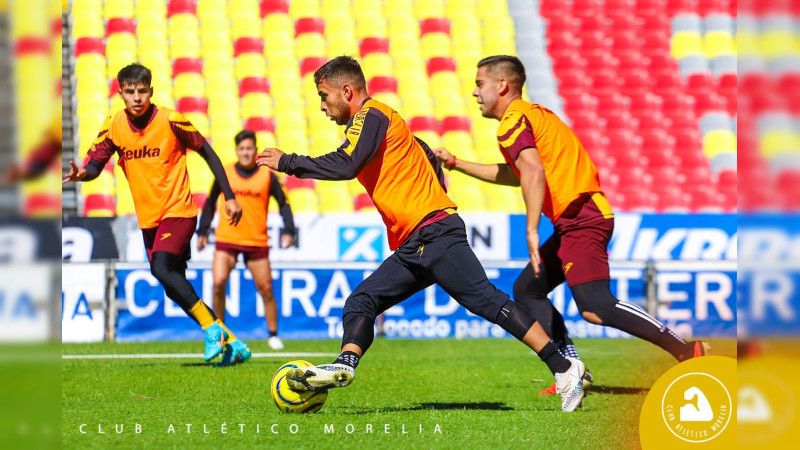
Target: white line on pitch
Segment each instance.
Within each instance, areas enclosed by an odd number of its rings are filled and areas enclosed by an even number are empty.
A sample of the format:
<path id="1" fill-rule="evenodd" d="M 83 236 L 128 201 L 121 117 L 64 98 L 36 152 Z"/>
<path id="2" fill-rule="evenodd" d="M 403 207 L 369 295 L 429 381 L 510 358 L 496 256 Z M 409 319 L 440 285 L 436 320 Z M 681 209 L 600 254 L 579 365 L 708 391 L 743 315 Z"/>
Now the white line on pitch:
<path id="1" fill-rule="evenodd" d="M 199 353 L 154 353 L 150 354 L 97 354 L 75 355 L 62 355 L 62 359 L 157 359 L 180 358 L 187 358 L 198 359 L 203 358 L 203 354 Z M 306 353 L 301 352 L 297 353 L 253 353 L 252 358 L 276 358 L 281 357 L 285 358 L 302 357 L 335 357 L 340 355 L 337 353 Z"/>

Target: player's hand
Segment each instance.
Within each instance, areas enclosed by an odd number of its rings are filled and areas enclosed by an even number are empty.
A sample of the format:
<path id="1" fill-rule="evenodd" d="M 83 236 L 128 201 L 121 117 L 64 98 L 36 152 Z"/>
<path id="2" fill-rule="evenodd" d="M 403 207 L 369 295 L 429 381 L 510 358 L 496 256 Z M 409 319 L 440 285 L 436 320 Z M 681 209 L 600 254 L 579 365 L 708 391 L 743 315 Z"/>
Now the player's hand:
<path id="1" fill-rule="evenodd" d="M 280 159 L 284 154 L 282 151 L 276 148 L 267 148 L 256 156 L 256 163 L 260 166 L 266 166 L 273 170 L 277 171 Z"/>
<path id="2" fill-rule="evenodd" d="M 197 249 L 198 251 L 202 251 L 208 244 L 209 240 L 208 236 L 198 236 L 197 243 Z"/>
<path id="3" fill-rule="evenodd" d="M 283 248 L 289 248 L 290 246 L 294 245 L 296 241 L 294 236 L 290 234 L 282 234 L 280 240 L 280 247 Z"/>
<path id="4" fill-rule="evenodd" d="M 541 274 L 541 260 L 539 252 L 539 237 L 538 232 L 528 232 L 528 244 L 530 257 L 530 261 L 534 271 L 535 277 L 539 277 Z"/>
<path id="5" fill-rule="evenodd" d="M 242 216 L 242 208 L 235 199 L 231 199 L 225 201 L 225 209 L 227 216 L 228 223 L 232 226 L 236 226 L 239 222 Z"/>
<path id="6" fill-rule="evenodd" d="M 435 155 L 440 162 L 444 165 L 450 164 L 453 159 L 453 156 L 446 148 L 440 147 L 433 150 Z"/>
<path id="7" fill-rule="evenodd" d="M 85 169 L 79 167 L 71 160 L 70 162 L 71 168 L 70 172 L 66 175 L 62 181 L 62 185 L 70 181 L 75 182 L 83 180 L 86 177 L 87 173 Z"/>

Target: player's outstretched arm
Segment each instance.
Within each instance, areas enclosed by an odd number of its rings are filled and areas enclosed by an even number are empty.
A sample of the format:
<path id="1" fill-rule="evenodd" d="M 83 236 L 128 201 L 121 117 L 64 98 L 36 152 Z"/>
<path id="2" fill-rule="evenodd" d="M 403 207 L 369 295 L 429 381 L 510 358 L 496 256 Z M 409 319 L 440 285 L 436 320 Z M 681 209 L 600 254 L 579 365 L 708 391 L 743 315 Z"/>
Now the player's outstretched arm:
<path id="1" fill-rule="evenodd" d="M 492 183 L 501 185 L 514 186 L 520 186 L 520 181 L 516 176 L 512 169 L 506 163 L 498 164 L 484 164 L 467 161 L 458 158 L 453 155 L 445 148 L 438 148 L 434 150 L 436 156 L 445 168 L 449 170 L 456 170 L 478 179 Z"/>
<path id="2" fill-rule="evenodd" d="M 82 168 L 78 167 L 71 159 L 70 163 L 71 167 L 70 171 L 66 174 L 62 180 L 62 185 L 69 182 L 90 181 L 98 177 L 102 169 L 104 164 L 93 159 L 91 159 L 87 165 Z"/>

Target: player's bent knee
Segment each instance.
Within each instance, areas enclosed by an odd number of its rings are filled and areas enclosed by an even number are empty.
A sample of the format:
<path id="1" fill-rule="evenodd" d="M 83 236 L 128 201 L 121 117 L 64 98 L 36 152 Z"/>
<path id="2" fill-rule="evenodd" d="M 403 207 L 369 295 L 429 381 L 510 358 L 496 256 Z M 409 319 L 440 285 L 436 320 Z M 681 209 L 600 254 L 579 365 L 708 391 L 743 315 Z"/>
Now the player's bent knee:
<path id="1" fill-rule="evenodd" d="M 521 341 L 536 321 L 526 308 L 519 303 L 509 300 L 502 307 L 495 321 L 499 325 L 517 339 Z"/>

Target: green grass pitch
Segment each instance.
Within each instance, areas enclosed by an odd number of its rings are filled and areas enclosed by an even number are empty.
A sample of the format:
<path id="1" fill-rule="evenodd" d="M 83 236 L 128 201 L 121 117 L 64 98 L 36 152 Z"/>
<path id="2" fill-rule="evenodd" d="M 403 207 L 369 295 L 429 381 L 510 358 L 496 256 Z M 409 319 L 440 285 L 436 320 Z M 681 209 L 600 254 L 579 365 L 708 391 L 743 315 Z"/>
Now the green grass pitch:
<path id="1" fill-rule="evenodd" d="M 571 414 L 561 413 L 559 397 L 538 395 L 538 391 L 552 383 L 552 375 L 532 352 L 514 340 L 377 340 L 361 363 L 352 386 L 331 390 L 326 404 L 317 415 L 291 415 L 278 412 L 268 392 L 271 376 L 281 364 L 292 359 L 307 359 L 316 364 L 330 362 L 334 358 L 255 358 L 241 366 L 214 369 L 197 359 L 62 360 L 62 442 L 64 448 L 104 447 L 141 447 L 164 448 L 202 447 L 251 448 L 255 446 L 299 449 L 388 448 L 638 448 L 638 414 L 650 386 L 675 362 L 667 353 L 646 342 L 635 340 L 580 340 L 575 343 L 596 380 L 579 410 Z M 135 344 L 110 343 L 62 346 L 62 354 L 155 353 L 201 353 L 202 341 Z M 287 341 L 285 352 L 338 352 L 338 341 Z M 710 340 L 715 355 L 736 357 L 735 339 Z M 265 342 L 250 342 L 253 352 L 271 352 Z"/>

